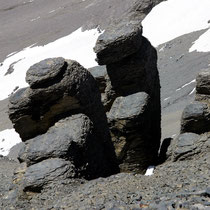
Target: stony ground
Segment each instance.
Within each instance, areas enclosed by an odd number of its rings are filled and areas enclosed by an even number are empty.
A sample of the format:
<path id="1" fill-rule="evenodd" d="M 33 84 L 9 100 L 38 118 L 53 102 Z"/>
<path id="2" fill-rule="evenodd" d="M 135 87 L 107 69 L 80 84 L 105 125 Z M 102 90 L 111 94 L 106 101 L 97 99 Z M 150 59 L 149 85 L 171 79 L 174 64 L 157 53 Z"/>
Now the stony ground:
<path id="1" fill-rule="evenodd" d="M 145 176 L 137 174 L 130 174 L 122 173 L 106 178 L 101 178 L 87 182 L 83 180 L 77 180 L 61 182 L 56 184 L 51 184 L 40 194 L 35 194 L 31 200 L 19 200 L 18 202 L 10 195 L 8 200 L 5 200 L 3 195 L 8 195 L 7 191 L 11 182 L 12 170 L 19 164 L 6 158 L 0 158 L 0 201 L 0 209 L 75 209 L 98 209 L 153 209 L 210 209 L 210 178 L 209 174 L 210 168 L 210 153 L 209 155 L 197 157 L 196 159 L 177 162 L 166 162 L 156 167 L 154 175 L 150 176 Z"/>

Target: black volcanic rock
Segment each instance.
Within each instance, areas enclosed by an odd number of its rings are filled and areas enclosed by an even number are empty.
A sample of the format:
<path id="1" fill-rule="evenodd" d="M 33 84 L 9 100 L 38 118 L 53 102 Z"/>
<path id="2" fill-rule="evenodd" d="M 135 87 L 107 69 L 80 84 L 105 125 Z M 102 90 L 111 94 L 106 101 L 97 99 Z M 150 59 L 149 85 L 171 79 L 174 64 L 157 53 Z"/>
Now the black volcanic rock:
<path id="1" fill-rule="evenodd" d="M 75 170 L 73 165 L 70 161 L 66 161 L 62 159 L 56 158 L 52 158 L 54 159 L 48 159 L 41 162 L 33 165 L 27 168 L 23 177 L 23 190 L 26 191 L 36 191 L 40 192 L 44 185 L 48 184 L 50 182 L 58 180 L 64 180 L 68 178 L 72 178 L 75 177 Z"/>
<path id="2" fill-rule="evenodd" d="M 10 99 L 9 110 L 9 116 L 14 125 L 14 127 L 21 137 L 23 141 L 34 137 L 47 131 L 49 127 L 53 125 L 58 120 L 75 113 L 85 113 L 93 122 L 98 132 L 102 134 L 102 138 L 108 138 L 108 128 L 106 124 L 106 118 L 103 106 L 101 102 L 101 97 L 96 82 L 90 73 L 75 61 L 67 60 L 64 65 L 65 70 L 62 75 L 59 75 L 59 79 L 55 76 L 51 83 L 45 76 L 49 74 L 44 74 L 44 81 L 47 81 L 41 85 L 43 87 L 31 87 L 17 91 Z M 44 60 L 40 63 L 35 65 L 36 67 L 45 68 L 50 63 L 54 63 L 59 62 L 57 58 Z M 40 79 L 36 79 L 36 81 L 42 81 L 42 74 Z M 50 78 L 52 78 L 53 73 L 50 73 Z M 27 129 L 25 129 L 25 125 L 27 125 Z M 50 70 L 54 72 L 54 69 Z M 105 129 L 101 129 L 102 126 Z M 54 65 L 52 65 L 53 69 Z"/>
<path id="3" fill-rule="evenodd" d="M 85 149 L 82 147 L 88 147 L 90 143 L 96 144 L 93 142 L 95 141 L 91 142 L 91 135 L 93 131 L 93 126 L 91 122 L 88 117 L 83 114 L 78 114 L 61 120 L 55 123 L 55 125 L 50 128 L 46 133 L 29 140 L 25 142 L 25 147 L 20 151 L 18 159 L 22 162 L 26 162 L 28 166 L 39 162 L 44 159 L 53 158 L 57 158 L 55 157 L 74 160 L 77 156 L 77 160 L 79 163 L 79 160 L 83 154 L 79 154 L 79 149 Z"/>
<path id="4" fill-rule="evenodd" d="M 142 37 L 142 44 L 139 50 L 135 53 L 123 59 L 118 62 L 112 63 L 107 65 L 107 72 L 109 76 L 111 82 L 112 88 L 116 93 L 117 96 L 124 96 L 138 92 L 147 92 L 150 96 L 154 95 L 158 95 L 160 91 L 159 77 L 157 67 L 157 54 L 155 49 L 146 38 Z"/>
<path id="5" fill-rule="evenodd" d="M 182 114 L 181 125 L 181 133 L 190 132 L 196 133 L 199 134 L 206 132 L 208 132 L 210 128 L 210 116 L 207 103 L 204 103 L 196 101 L 186 106 Z"/>
<path id="6" fill-rule="evenodd" d="M 60 158 L 71 161 L 75 169 L 75 173 L 77 177 L 83 177 L 89 179 L 104 175 L 111 173 L 110 168 L 109 170 L 110 165 L 109 160 L 105 157 L 109 154 L 104 155 L 105 150 L 104 146 L 98 139 L 94 134 L 94 129 L 93 124 L 88 117 L 83 114 L 77 114 L 64 119 L 60 120 L 45 133 L 27 141 L 26 140 L 25 146 L 20 152 L 18 158 L 20 162 L 25 162 L 29 166 L 37 163 L 43 160 L 51 158 Z M 111 151 L 105 151 L 110 153 Z"/>
<path id="7" fill-rule="evenodd" d="M 150 100 L 149 104 L 147 108 L 147 113 L 143 121 L 136 124 L 136 127 L 134 122 L 131 123 L 133 127 L 133 133 L 138 133 L 138 136 L 130 135 L 134 142 L 141 142 L 141 146 L 139 145 L 135 147 L 142 148 L 135 152 L 136 158 L 136 163 L 138 158 L 140 164 L 141 161 L 142 167 L 139 163 L 137 168 L 142 168 L 138 171 L 143 171 L 143 167 L 145 170 L 147 164 L 154 162 L 157 158 L 157 152 L 159 148 L 161 132 L 160 125 L 160 115 L 161 111 L 160 106 L 160 89 L 159 76 L 157 68 L 157 56 L 155 48 L 154 49 L 146 38 L 142 37 L 141 46 L 139 50 L 131 55 L 128 56 L 117 62 L 113 63 L 107 65 L 107 72 L 108 74 L 107 85 L 105 89 L 105 98 L 107 103 L 107 107 L 111 107 L 116 98 L 122 96 L 126 98 L 130 96 L 134 98 L 131 99 L 133 102 L 133 108 L 123 110 L 123 107 L 117 107 L 120 109 L 115 112 L 127 112 L 127 114 L 133 111 L 135 111 L 135 107 L 138 107 L 138 97 L 135 99 L 139 92 L 147 93 Z M 121 133 L 121 130 L 115 126 L 115 132 L 112 132 L 112 141 L 115 142 L 118 137 L 119 139 L 118 133 Z M 145 154 L 145 159 L 141 156 L 143 156 L 140 151 L 141 149 L 144 151 L 149 150 L 153 155 L 149 157 L 149 156 Z M 119 120 L 115 125 L 121 124 Z M 130 167 L 135 171 L 134 166 Z M 125 134 L 121 135 L 125 138 Z M 126 141 L 130 142 L 130 140 L 124 140 Z M 121 159 L 122 163 L 124 161 Z M 112 127 L 109 128 L 112 130 Z"/>
<path id="8" fill-rule="evenodd" d="M 181 134 L 177 137 L 176 142 L 175 148 L 173 148 L 173 159 L 174 161 L 179 159 L 180 160 L 185 160 L 189 158 L 190 156 L 194 156 L 196 154 L 195 150 L 196 150 L 198 146 L 198 150 L 199 149 L 198 144 L 198 140 L 199 142 L 200 136 L 198 134 L 190 133 L 185 133 Z"/>
<path id="9" fill-rule="evenodd" d="M 107 75 L 106 66 L 96 66 L 94 67 L 88 69 L 88 70 L 93 76 L 97 82 L 99 87 L 100 92 L 103 93 L 104 93 L 106 86 L 106 77 Z"/>
<path id="10" fill-rule="evenodd" d="M 140 22 L 135 20 L 126 21 L 128 20 L 124 21 L 121 21 L 115 25 L 112 25 L 101 35 L 99 37 L 94 48 L 95 53 L 96 51 L 97 58 L 97 62 L 101 65 L 108 64 L 119 61 L 124 58 L 134 53 L 139 49 L 141 45 L 142 33 L 142 27 Z"/>
<path id="11" fill-rule="evenodd" d="M 149 95 L 143 92 L 139 92 L 125 97 L 118 97 L 114 102 L 108 115 L 109 124 L 113 143 L 114 143 L 115 150 L 118 160 L 121 172 L 134 172 L 143 173 L 148 166 L 156 164 L 157 156 L 156 139 L 153 139 L 151 131 L 152 125 L 150 118 L 152 118 L 150 112 L 151 108 L 151 104 Z"/>
<path id="12" fill-rule="evenodd" d="M 37 88 L 42 87 L 43 83 L 46 86 L 47 83 L 52 82 L 58 78 L 63 76 L 62 74 L 64 73 L 67 66 L 67 63 L 66 63 L 64 58 L 58 58 L 50 59 L 50 58 L 39 62 L 30 67 L 26 75 L 26 81 L 30 86 L 32 88 Z"/>
<path id="13" fill-rule="evenodd" d="M 185 133 L 181 134 L 176 138 L 172 140 L 167 152 L 166 153 L 166 158 L 167 160 L 176 161 L 181 161 L 194 160 L 202 157 L 207 160 L 209 155 L 210 149 L 210 132 L 209 134 L 208 132 L 201 135 L 200 135 L 193 133 Z"/>
<path id="14" fill-rule="evenodd" d="M 201 95 L 204 99 L 206 97 L 203 97 L 208 95 L 208 98 L 210 98 L 210 68 L 205 70 L 204 70 L 198 74 L 198 75 L 196 79 L 197 84 L 196 85 L 196 93 L 197 91 L 196 95 L 200 95 L 201 98 Z"/>
<path id="15" fill-rule="evenodd" d="M 14 125 L 15 130 L 19 133 L 23 141 L 27 142 L 20 152 L 19 160 L 25 163 L 29 166 L 50 158 L 60 158 L 71 161 L 75 168 L 75 174 L 80 177 L 84 177 L 90 179 L 102 176 L 107 176 L 117 172 L 118 168 L 115 155 L 108 128 L 107 120 L 101 100 L 101 96 L 96 82 L 92 75 L 76 61 L 64 60 L 61 58 L 53 58 L 44 60 L 30 68 L 27 75 L 32 86 L 18 91 L 10 98 L 9 115 Z"/>

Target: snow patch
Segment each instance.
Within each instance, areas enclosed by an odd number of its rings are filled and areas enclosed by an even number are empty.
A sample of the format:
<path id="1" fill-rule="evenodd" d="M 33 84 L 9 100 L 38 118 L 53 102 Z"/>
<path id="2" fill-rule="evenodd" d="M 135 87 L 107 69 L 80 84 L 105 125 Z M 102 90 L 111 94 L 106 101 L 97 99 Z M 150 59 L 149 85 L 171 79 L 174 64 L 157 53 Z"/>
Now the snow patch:
<path id="1" fill-rule="evenodd" d="M 175 138 L 177 134 L 173 134 L 171 137 L 171 138 Z"/>
<path id="2" fill-rule="evenodd" d="M 0 155 L 1 155 L 5 156 L 9 154 L 10 149 L 15 145 L 21 142 L 21 139 L 18 133 L 16 133 L 14 129 L 7 129 L 5 130 L 0 132 Z"/>
<path id="3" fill-rule="evenodd" d="M 155 166 L 149 166 L 147 169 L 147 170 L 145 174 L 145 176 L 150 176 L 154 174 L 154 172 Z"/>
<path id="4" fill-rule="evenodd" d="M 169 0 L 161 3 L 154 7 L 150 13 L 146 17 L 142 22 L 143 28 L 143 35 L 148 38 L 155 47 L 161 44 L 169 41 L 175 38 L 185 34 L 204 29 L 208 28 L 209 26 L 208 20 L 210 19 L 210 0 Z M 209 35 L 204 35 L 207 36 Z"/>
<path id="5" fill-rule="evenodd" d="M 209 29 L 197 39 L 189 50 L 189 52 L 197 51 L 200 52 L 209 52 L 210 50 L 210 29 Z"/>
<path id="6" fill-rule="evenodd" d="M 172 97 L 168 97 L 163 100 L 165 101 L 171 98 Z"/>
<path id="7" fill-rule="evenodd" d="M 100 34 L 98 30 L 94 29 L 87 31 L 82 32 L 81 27 L 79 29 L 67 36 L 61 38 L 53 42 L 43 46 L 34 46 L 34 44 L 13 55 L 11 55 L 5 59 L 0 67 L 0 100 L 7 98 L 13 91 L 17 87 L 21 88 L 29 86 L 28 85 L 25 80 L 26 71 L 34 64 L 44 59 L 48 58 L 59 57 L 63 57 L 66 59 L 70 59 L 78 61 L 82 65 L 86 68 L 92 67 L 97 65 L 95 60 L 96 56 L 93 50 L 97 39 Z M 12 65 L 13 70 L 12 73 L 7 73 L 9 68 Z"/>
<path id="8" fill-rule="evenodd" d="M 181 88 L 176 89 L 176 91 L 178 91 L 182 89 L 191 84 L 196 82 L 196 79 L 194 79 L 188 83 L 184 84 Z"/>
<path id="9" fill-rule="evenodd" d="M 188 94 L 191 95 L 195 92 L 196 88 L 192 88 L 194 89 Z"/>
<path id="10" fill-rule="evenodd" d="M 40 16 L 39 16 L 35 18 L 30 20 L 32 22 L 37 20 L 40 19 Z"/>

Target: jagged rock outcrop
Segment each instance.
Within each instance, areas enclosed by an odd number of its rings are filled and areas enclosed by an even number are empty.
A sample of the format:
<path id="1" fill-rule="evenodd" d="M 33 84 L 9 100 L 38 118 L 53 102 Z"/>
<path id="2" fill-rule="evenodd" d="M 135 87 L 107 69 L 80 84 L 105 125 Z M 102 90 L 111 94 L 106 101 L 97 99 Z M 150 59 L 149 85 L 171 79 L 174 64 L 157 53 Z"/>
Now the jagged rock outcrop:
<path id="1" fill-rule="evenodd" d="M 105 65 L 119 61 L 128 56 L 131 55 L 136 52 L 140 48 L 142 37 L 142 27 L 139 21 L 134 20 L 126 21 L 123 20 L 118 23 L 115 27 L 109 27 L 104 33 L 100 35 L 97 41 L 96 45 L 94 49 L 97 55 L 97 61 L 99 65 Z"/>
<path id="2" fill-rule="evenodd" d="M 148 94 L 144 92 L 140 92 L 124 97 L 120 97 L 116 98 L 108 115 L 109 122 L 112 138 L 115 148 L 116 154 L 120 164 L 120 170 L 125 171 L 142 172 L 149 165 L 154 164 L 153 160 L 157 157 L 155 153 L 152 154 L 150 153 L 145 154 L 145 150 L 148 151 L 152 150 L 152 148 L 156 146 L 150 141 L 145 141 L 145 139 L 150 139 L 152 134 L 151 131 L 152 130 L 151 125 L 145 126 L 150 118 L 152 117 L 150 111 L 150 98 Z M 152 157 L 153 154 L 156 157 Z"/>
<path id="3" fill-rule="evenodd" d="M 44 185 L 59 178 L 63 179 L 75 177 L 83 177 L 87 179 L 91 179 L 101 176 L 107 176 L 117 172 L 118 168 L 113 147 L 108 128 L 107 120 L 101 100 L 100 93 L 96 82 L 91 74 L 78 63 L 76 61 L 66 60 L 62 58 L 53 58 L 44 60 L 34 65 L 28 70 L 26 80 L 31 86 L 20 90 L 10 98 L 9 115 L 13 123 L 16 130 L 25 142 L 19 154 L 18 158 L 22 164 L 27 165 L 20 170 L 21 172 L 16 172 L 16 177 L 20 177 L 18 183 L 23 190 L 36 191 L 42 189 Z"/>
<path id="4" fill-rule="evenodd" d="M 104 112 L 100 94 L 95 81 L 91 74 L 78 63 L 70 60 L 66 61 L 62 58 L 55 58 L 53 59 L 47 59 L 39 63 L 31 66 L 27 74 L 27 81 L 33 85 L 29 88 L 22 89 L 20 90 L 10 98 L 9 111 L 9 116 L 14 125 L 15 130 L 19 133 L 23 141 L 34 137 L 47 131 L 49 127 L 59 120 L 74 113 L 84 113 L 92 120 L 95 125 L 95 129 L 101 134 L 102 138 L 106 139 L 108 134 L 108 129 Z M 52 74 L 51 71 L 54 71 L 56 68 L 56 73 Z M 27 123 L 27 129 L 24 128 Z M 104 130 L 100 128 L 104 126 Z"/>
<path id="5" fill-rule="evenodd" d="M 94 49 L 97 55 L 97 62 L 101 65 L 106 65 L 107 72 L 106 79 L 106 87 L 103 94 L 103 103 L 108 113 L 108 117 L 111 134 L 120 166 L 121 171 L 128 171 L 143 172 L 149 164 L 155 164 L 157 157 L 160 141 L 161 132 L 160 129 L 160 91 L 159 76 L 157 68 L 157 53 L 146 38 L 142 36 L 142 28 L 139 19 L 130 16 L 113 24 L 98 38 Z M 137 113 L 133 115 L 130 109 Z M 144 104 L 144 110 L 140 104 Z M 147 95 L 147 97 L 142 97 Z"/>
<path id="6" fill-rule="evenodd" d="M 190 132 L 201 134 L 210 131 L 210 69 L 207 69 L 198 74 L 196 81 L 197 81 L 196 86 L 196 97 L 194 102 L 186 107 L 183 112 L 181 122 L 181 133 Z"/>
<path id="7" fill-rule="evenodd" d="M 166 159 L 173 161 L 193 160 L 194 159 L 202 157 L 207 157 L 210 151 L 210 133 L 207 133 L 200 135 L 193 133 L 182 133 L 184 134 L 180 134 L 176 139 L 172 140 L 171 145 L 170 145 L 166 154 Z"/>
<path id="8" fill-rule="evenodd" d="M 60 180 L 64 180 L 68 178 L 73 178 L 76 176 L 75 172 L 75 168 L 73 164 L 70 162 L 62 159 L 56 158 L 52 158 L 54 159 L 48 159 L 33 165 L 27 168 L 24 174 L 22 182 L 23 190 L 26 191 L 31 191 L 40 192 L 43 188 L 43 186 L 49 184 L 49 182 L 57 181 Z"/>

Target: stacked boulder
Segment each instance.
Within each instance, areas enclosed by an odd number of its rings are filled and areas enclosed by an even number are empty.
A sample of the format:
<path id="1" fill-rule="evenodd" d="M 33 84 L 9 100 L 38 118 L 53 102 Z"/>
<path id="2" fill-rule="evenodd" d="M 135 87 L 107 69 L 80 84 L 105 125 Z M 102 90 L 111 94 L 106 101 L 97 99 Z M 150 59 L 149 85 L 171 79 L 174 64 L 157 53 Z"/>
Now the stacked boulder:
<path id="1" fill-rule="evenodd" d="M 22 165 L 16 170 L 14 182 L 20 184 L 25 191 L 39 191 L 48 183 L 56 180 L 65 180 L 66 178 L 83 177 L 87 179 L 92 179 L 101 176 L 107 176 L 116 173 L 118 170 L 114 149 L 111 141 L 105 112 L 101 100 L 101 96 L 96 82 L 91 74 L 78 63 L 74 61 L 61 58 L 53 58 L 44 60 L 34 65 L 27 71 L 26 80 L 30 86 L 19 90 L 10 98 L 9 111 L 9 116 L 14 125 L 15 130 L 19 133 L 25 144 L 21 150 L 18 158 Z"/>
<path id="2" fill-rule="evenodd" d="M 201 134 L 205 132 L 209 132 L 210 130 L 210 69 L 206 69 L 199 73 L 196 79 L 196 96 L 195 101 L 187 106 L 186 107 L 183 112 L 181 122 L 181 133 L 190 132 Z"/>
<path id="3" fill-rule="evenodd" d="M 101 90 L 103 102 L 106 110 L 112 139 L 120 168 L 121 172 L 134 172 L 143 173 L 148 166 L 156 164 L 157 159 L 161 133 L 160 124 L 161 117 L 160 98 L 160 89 L 159 76 L 157 68 L 157 54 L 155 49 L 146 38 L 142 36 L 142 30 L 141 21 L 137 18 L 127 18 L 117 21 L 111 25 L 103 34 L 99 36 L 94 49 L 97 56 L 97 61 L 99 65 L 107 65 L 101 69 L 106 68 L 107 73 L 104 77 L 103 83 L 107 84 Z"/>
<path id="4" fill-rule="evenodd" d="M 196 158 L 202 158 L 209 163 L 210 157 L 210 69 L 206 69 L 199 73 L 196 79 L 196 94 L 195 101 L 190 104 L 186 106 L 182 114 L 181 123 L 181 133 L 176 139 L 172 141 L 166 156 L 166 158 L 170 159 L 174 161 L 188 160 Z"/>

